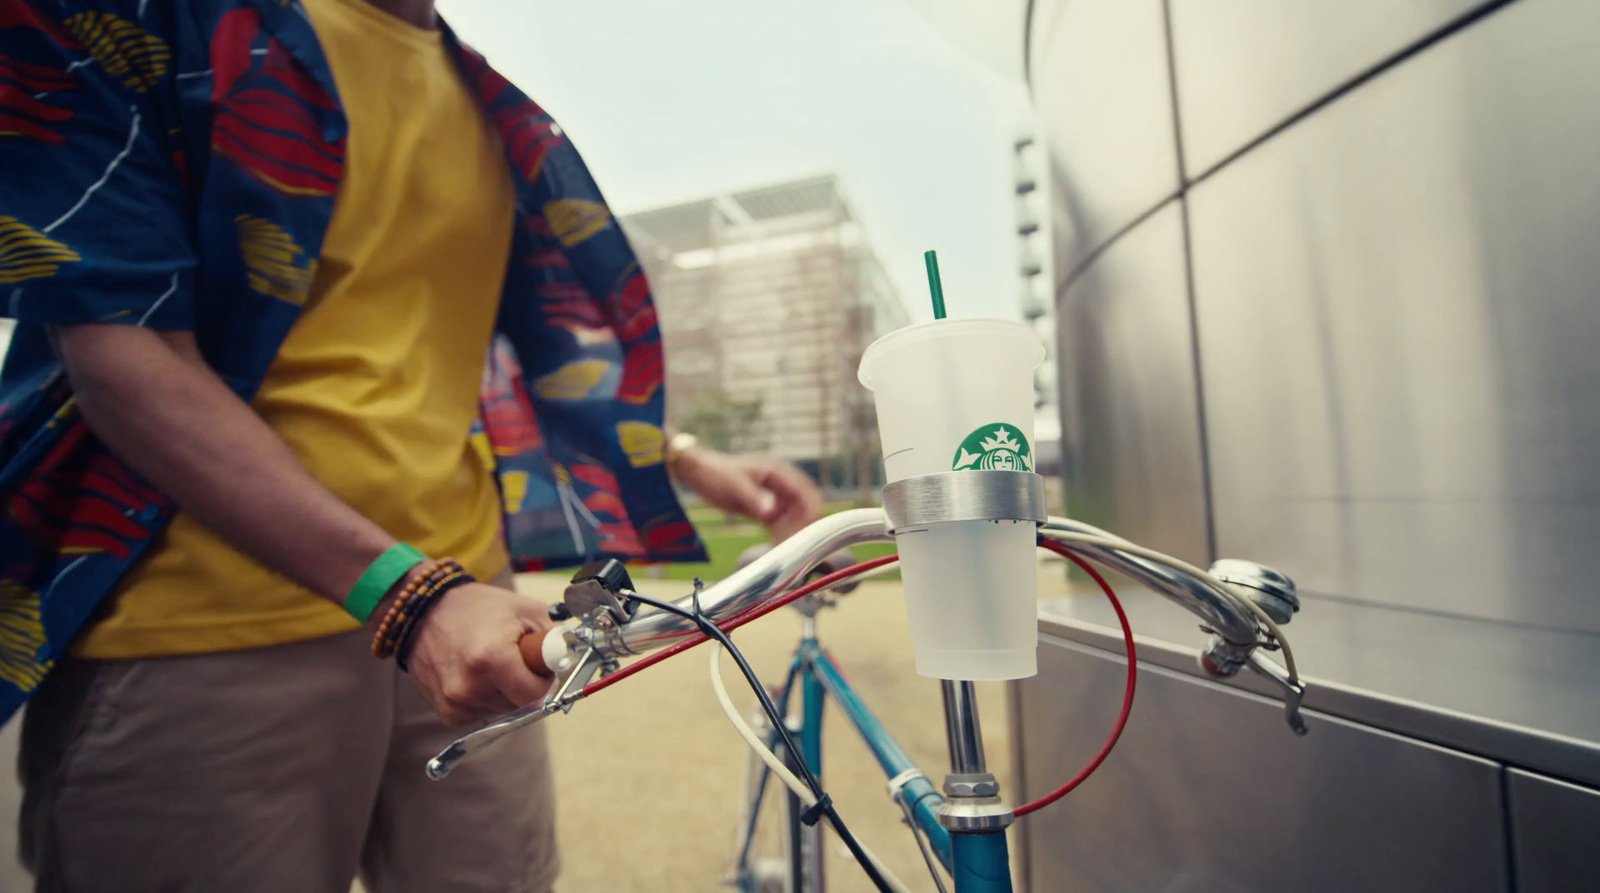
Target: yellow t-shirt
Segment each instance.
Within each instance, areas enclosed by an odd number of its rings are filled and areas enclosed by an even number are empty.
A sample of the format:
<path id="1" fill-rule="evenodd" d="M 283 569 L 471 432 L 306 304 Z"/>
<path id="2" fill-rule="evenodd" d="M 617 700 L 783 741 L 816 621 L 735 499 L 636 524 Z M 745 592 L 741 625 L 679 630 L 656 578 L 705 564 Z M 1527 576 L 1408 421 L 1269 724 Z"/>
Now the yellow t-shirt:
<path id="1" fill-rule="evenodd" d="M 501 144 L 442 43 L 440 32 L 417 29 L 359 0 L 304 0 L 330 63 L 349 123 L 347 166 L 308 301 L 259 390 L 253 406 L 320 482 L 393 535 L 434 556 L 454 555 L 482 579 L 505 569 L 498 493 L 492 474 L 469 442 L 482 372 L 496 317 L 513 227 L 514 194 Z M 358 628 L 342 609 L 271 572 L 180 512 L 149 555 L 126 576 L 107 612 L 76 644 L 76 654 L 94 658 L 129 658 L 225 651 L 313 638 Z"/>

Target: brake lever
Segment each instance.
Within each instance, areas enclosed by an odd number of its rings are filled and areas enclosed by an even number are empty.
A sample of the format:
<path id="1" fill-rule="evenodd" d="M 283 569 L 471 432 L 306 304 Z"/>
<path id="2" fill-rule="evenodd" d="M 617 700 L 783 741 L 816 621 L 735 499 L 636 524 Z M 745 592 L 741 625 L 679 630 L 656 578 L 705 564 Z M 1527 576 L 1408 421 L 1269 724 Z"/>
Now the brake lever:
<path id="1" fill-rule="evenodd" d="M 539 703 L 525 706 L 459 738 L 426 764 L 426 773 L 431 780 L 444 779 L 460 761 L 480 751 L 514 731 L 538 722 L 557 712 L 568 713 L 577 701 L 584 697 L 583 688 L 604 665 L 594 648 L 585 648 L 555 693 Z"/>
<path id="2" fill-rule="evenodd" d="M 1251 669 L 1274 683 L 1282 689 L 1286 719 L 1291 729 L 1298 735 L 1306 735 L 1309 730 L 1301 711 L 1306 688 L 1305 684 L 1301 681 L 1289 679 L 1286 672 L 1275 663 L 1269 659 L 1259 649 L 1251 653 L 1248 664 Z"/>

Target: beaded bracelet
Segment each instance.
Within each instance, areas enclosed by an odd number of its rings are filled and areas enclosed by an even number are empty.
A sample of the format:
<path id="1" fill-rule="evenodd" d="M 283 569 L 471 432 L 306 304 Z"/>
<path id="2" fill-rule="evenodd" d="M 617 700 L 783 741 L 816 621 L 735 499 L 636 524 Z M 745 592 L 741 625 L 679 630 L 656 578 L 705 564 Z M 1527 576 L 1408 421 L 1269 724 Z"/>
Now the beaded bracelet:
<path id="1" fill-rule="evenodd" d="M 401 632 L 394 650 L 394 654 L 397 666 L 404 672 L 409 672 L 409 656 L 415 637 L 428 611 L 441 600 L 446 593 L 460 586 L 476 581 L 472 575 L 463 573 L 434 587 L 432 591 L 424 596 L 413 599 L 409 619 Z"/>
<path id="2" fill-rule="evenodd" d="M 445 590 L 472 580 L 471 576 L 461 569 L 459 564 L 431 576 L 405 604 L 398 607 L 394 623 L 386 630 L 379 631 L 382 636 L 379 657 L 389 657 L 397 654 L 400 641 L 415 624 L 421 607 L 430 602 Z"/>
<path id="3" fill-rule="evenodd" d="M 441 560 L 427 560 L 416 568 L 387 611 L 374 636 L 371 650 L 374 657 L 386 658 L 392 655 L 401 636 L 414 618 L 416 605 L 443 586 L 461 578 L 470 576 L 456 560 L 446 558 Z"/>
<path id="4" fill-rule="evenodd" d="M 374 638 L 374 645 L 386 637 L 397 618 L 400 610 L 407 601 L 414 597 L 421 586 L 431 577 L 439 572 L 442 563 L 432 559 L 423 559 L 407 572 L 407 579 L 388 609 L 379 625 L 377 633 Z"/>
<path id="5" fill-rule="evenodd" d="M 409 622 L 416 604 L 439 585 L 464 574 L 459 565 L 447 560 L 427 568 L 414 577 L 415 584 L 402 591 L 396 599 L 374 637 L 372 654 L 380 659 L 392 656 L 400 636 Z"/>

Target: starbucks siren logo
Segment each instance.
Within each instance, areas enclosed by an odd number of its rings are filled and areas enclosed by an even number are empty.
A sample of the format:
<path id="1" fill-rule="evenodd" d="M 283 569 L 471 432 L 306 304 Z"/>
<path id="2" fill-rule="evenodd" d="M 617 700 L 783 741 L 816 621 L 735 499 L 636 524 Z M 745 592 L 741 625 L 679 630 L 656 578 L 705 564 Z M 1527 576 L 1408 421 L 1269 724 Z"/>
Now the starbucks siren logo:
<path id="1" fill-rule="evenodd" d="M 983 426 L 971 433 L 961 444 L 953 460 L 953 470 L 981 469 L 988 470 L 1033 471 L 1033 463 L 1030 446 L 1027 439 L 1017 427 L 1003 423 Z"/>

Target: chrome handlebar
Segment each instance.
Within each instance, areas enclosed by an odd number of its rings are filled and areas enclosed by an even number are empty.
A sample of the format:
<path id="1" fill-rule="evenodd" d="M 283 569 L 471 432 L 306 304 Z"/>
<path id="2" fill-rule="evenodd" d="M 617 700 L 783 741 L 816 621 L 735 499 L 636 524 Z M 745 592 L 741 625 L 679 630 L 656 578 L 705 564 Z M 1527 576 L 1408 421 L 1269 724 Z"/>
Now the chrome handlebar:
<path id="1" fill-rule="evenodd" d="M 695 634 L 698 628 L 686 618 L 656 608 L 644 608 L 622 624 L 609 612 L 597 611 L 545 640 L 544 662 L 557 672 L 561 684 L 542 704 L 530 705 L 462 737 L 427 765 L 429 777 L 442 779 L 458 761 L 507 734 L 555 713 L 569 711 L 592 676 L 616 669 L 620 658 L 666 647 Z M 1219 591 L 1212 582 L 1113 547 L 1072 542 L 1070 547 L 1145 584 L 1198 616 L 1214 634 L 1199 663 L 1209 675 L 1228 678 L 1247 665 L 1282 688 L 1290 725 L 1301 735 L 1306 731 L 1298 710 L 1305 687 L 1257 650 L 1268 641 L 1255 615 L 1235 599 L 1256 597 L 1252 588 L 1230 586 L 1233 598 Z M 699 609 L 717 623 L 741 615 L 794 588 L 829 555 L 851 546 L 893 540 L 889 515 L 882 509 L 855 509 L 828 516 L 803 529 L 733 575 L 698 591 Z M 1066 518 L 1050 517 L 1040 528 L 1041 537 L 1052 538 L 1053 534 L 1084 535 L 1125 543 L 1129 542 L 1092 526 Z M 1294 601 L 1293 584 L 1285 577 L 1260 565 L 1248 565 L 1279 584 L 1278 597 Z M 676 603 L 690 610 L 695 596 L 687 596 Z"/>
<path id="2" fill-rule="evenodd" d="M 700 609 L 717 623 L 757 607 L 802 583 L 808 574 L 833 553 L 860 544 L 893 540 L 885 528 L 884 512 L 880 509 L 853 509 L 822 518 L 721 581 L 707 586 L 699 594 Z M 629 623 L 594 629 L 582 644 L 596 649 L 601 657 L 609 660 L 666 647 L 697 632 L 697 627 L 689 619 L 656 608 L 643 609 Z M 692 607 L 690 597 L 676 602 L 686 609 Z"/>
<path id="3" fill-rule="evenodd" d="M 1150 587 L 1198 616 L 1227 643 L 1244 647 L 1246 652 L 1255 646 L 1258 634 L 1258 623 L 1255 616 L 1224 597 L 1206 582 L 1150 560 L 1106 547 L 1074 544 L 1074 549 Z M 1086 523 L 1065 518 L 1051 517 L 1041 528 L 1041 536 L 1048 538 L 1055 532 L 1092 536 L 1113 541 L 1129 542 L 1122 538 Z"/>

